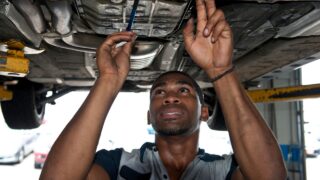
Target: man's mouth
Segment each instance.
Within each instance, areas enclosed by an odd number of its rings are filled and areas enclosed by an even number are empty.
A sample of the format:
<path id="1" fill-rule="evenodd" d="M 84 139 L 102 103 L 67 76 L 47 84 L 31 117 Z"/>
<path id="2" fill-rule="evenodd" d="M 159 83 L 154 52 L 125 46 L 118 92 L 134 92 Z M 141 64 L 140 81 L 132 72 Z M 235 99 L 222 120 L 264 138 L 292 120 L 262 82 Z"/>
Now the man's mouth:
<path id="1" fill-rule="evenodd" d="M 165 110 L 160 113 L 160 115 L 161 119 L 168 120 L 172 120 L 180 118 L 183 114 L 180 110 L 174 109 L 167 109 L 169 110 Z"/>

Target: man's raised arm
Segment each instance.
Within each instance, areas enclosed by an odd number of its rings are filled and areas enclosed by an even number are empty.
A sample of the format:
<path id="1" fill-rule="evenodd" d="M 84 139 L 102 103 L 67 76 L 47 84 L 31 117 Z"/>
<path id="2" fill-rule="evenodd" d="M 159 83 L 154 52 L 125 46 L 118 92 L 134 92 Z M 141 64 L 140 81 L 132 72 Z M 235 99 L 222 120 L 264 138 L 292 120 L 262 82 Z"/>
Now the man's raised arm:
<path id="1" fill-rule="evenodd" d="M 113 102 L 121 88 L 127 76 L 129 69 L 129 59 L 133 42 L 135 38 L 135 34 L 131 32 L 120 32 L 109 36 L 97 50 L 97 63 L 100 74 L 93 87 L 92 87 L 88 96 L 78 111 L 62 132 L 54 144 L 49 154 L 41 174 L 40 179 L 56 179 L 60 180 L 67 179 L 86 179 L 92 168 L 92 164 L 96 149 L 102 129 L 105 119 Z M 122 41 L 128 41 L 123 47 L 115 48 L 116 43 Z M 106 179 L 109 176 L 105 173 Z"/>
<path id="2" fill-rule="evenodd" d="M 232 63 L 232 32 L 230 27 L 226 21 L 223 12 L 217 9 L 213 0 L 196 0 L 197 6 L 197 22 L 196 33 L 193 32 L 194 28 L 191 19 L 187 24 L 184 30 L 185 47 L 191 57 L 196 64 L 202 68 L 213 81 L 215 90 L 222 108 L 223 113 L 225 117 L 228 130 L 230 134 L 232 144 L 239 167 L 232 176 L 233 179 L 286 179 L 286 171 L 279 147 L 276 140 L 271 131 L 250 99 L 239 82 L 236 74 L 233 70 Z"/>

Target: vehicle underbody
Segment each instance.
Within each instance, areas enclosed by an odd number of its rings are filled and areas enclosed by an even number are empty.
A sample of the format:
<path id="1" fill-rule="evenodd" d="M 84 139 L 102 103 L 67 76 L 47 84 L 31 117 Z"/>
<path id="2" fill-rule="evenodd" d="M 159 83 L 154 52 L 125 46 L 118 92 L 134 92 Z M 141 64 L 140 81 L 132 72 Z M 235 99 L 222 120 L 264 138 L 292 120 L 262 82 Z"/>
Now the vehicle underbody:
<path id="1" fill-rule="evenodd" d="M 13 128 L 33 128 L 38 126 L 41 121 L 46 103 L 53 103 L 55 99 L 73 90 L 89 89 L 94 83 L 99 74 L 95 62 L 95 50 L 104 39 L 111 33 L 125 30 L 133 4 L 133 0 L 103 0 L 99 1 L 89 0 L 16 0 L 12 1 L 2 0 L 0 4 L 0 41 L 4 47 L 7 41 L 11 39 L 22 42 L 33 51 L 25 52 L 25 57 L 30 61 L 28 74 L 24 77 L 18 77 L 13 73 L 0 76 L 1 85 L 5 85 L 15 93 L 19 87 L 32 87 L 33 100 L 27 100 L 34 104 L 32 119 L 26 123 L 11 117 L 16 112 L 12 108 L 22 100 L 16 100 L 15 104 L 7 105 L 10 101 L 2 101 L 2 107 L 7 124 Z M 319 58 L 320 54 L 320 2 L 291 1 L 226 1 L 220 0 L 216 2 L 217 6 L 223 10 L 234 34 L 234 51 L 233 60 L 241 82 L 248 86 L 257 82 L 276 77 L 278 73 L 294 69 Z M 131 70 L 121 91 L 128 92 L 136 92 L 147 91 L 156 77 L 167 71 L 177 70 L 186 72 L 196 79 L 204 90 L 206 100 L 213 110 L 215 106 L 210 103 L 214 98 L 210 81 L 203 72 L 191 60 L 184 48 L 181 31 L 187 20 L 191 17 L 196 17 L 194 0 L 177 0 L 173 1 L 157 0 L 140 0 L 132 30 L 138 34 L 131 58 Z M 7 85 L 16 80 L 23 81 L 22 85 Z M 38 116 L 35 124 L 34 113 Z M 48 91 L 52 92 L 50 96 L 46 95 Z M 0 52 L 5 57 L 7 52 Z"/>

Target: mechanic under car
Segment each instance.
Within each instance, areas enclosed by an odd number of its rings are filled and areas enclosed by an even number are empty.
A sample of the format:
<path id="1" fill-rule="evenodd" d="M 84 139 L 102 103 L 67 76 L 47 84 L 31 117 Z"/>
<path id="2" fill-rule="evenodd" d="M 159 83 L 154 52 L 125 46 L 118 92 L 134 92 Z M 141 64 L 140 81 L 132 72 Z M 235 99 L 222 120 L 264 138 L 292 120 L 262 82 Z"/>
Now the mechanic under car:
<path id="1" fill-rule="evenodd" d="M 232 144 L 234 151 L 234 155 L 226 156 L 220 156 L 208 154 L 198 147 L 199 130 L 200 122 L 208 119 L 208 108 L 202 104 L 202 94 L 200 88 L 193 79 L 186 74 L 179 72 L 167 72 L 156 79 L 150 91 L 150 104 L 148 112 L 148 120 L 156 131 L 155 143 L 146 143 L 140 148 L 129 153 L 121 149 L 117 149 L 109 151 L 101 150 L 96 153 L 96 149 L 101 131 L 110 108 L 124 82 L 129 71 L 129 58 L 136 34 L 132 32 L 122 32 L 111 34 L 97 50 L 97 63 L 100 74 L 84 103 L 63 131 L 52 148 L 43 169 L 40 179 L 195 179 L 286 179 L 286 170 L 277 141 L 239 82 L 232 62 L 232 32 L 224 17 L 224 13 L 216 8 L 214 0 L 196 0 L 197 6 L 197 23 L 194 29 L 193 19 L 189 20 L 183 31 L 185 47 L 194 62 L 211 78 L 225 117 Z M 122 47 L 116 47 L 116 43 L 127 41 Z"/>

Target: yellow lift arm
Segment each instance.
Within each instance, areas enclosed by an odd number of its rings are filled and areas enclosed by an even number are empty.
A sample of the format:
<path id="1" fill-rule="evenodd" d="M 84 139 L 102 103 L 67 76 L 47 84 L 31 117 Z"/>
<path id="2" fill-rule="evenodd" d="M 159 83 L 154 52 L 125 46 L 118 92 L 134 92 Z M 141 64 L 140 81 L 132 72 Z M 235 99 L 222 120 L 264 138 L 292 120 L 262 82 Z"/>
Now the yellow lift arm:
<path id="1" fill-rule="evenodd" d="M 24 44 L 18 41 L 12 40 L 2 43 L 0 43 L 0 51 L 5 52 L 5 55 L 0 55 L 0 75 L 9 76 L 23 77 L 26 76 L 29 71 L 29 59 L 25 58 L 24 48 L 25 48 Z"/>
<path id="2" fill-rule="evenodd" d="M 296 101 L 309 98 L 319 98 L 320 96 L 320 84 L 313 84 L 311 85 L 305 85 L 288 87 L 278 88 L 267 89 L 257 90 L 248 90 L 247 92 L 248 94 L 255 103 L 275 102 L 284 101 Z"/>
<path id="3" fill-rule="evenodd" d="M 17 40 L 9 40 L 7 41 L 0 41 L 0 54 L 0 75 L 6 76 L 25 77 L 29 72 L 29 68 L 30 60 L 25 57 L 25 54 L 38 54 L 42 53 L 45 49 L 36 49 L 25 46 L 24 43 L 21 42 Z M 1 84 L 3 85 L 0 85 L 0 101 L 4 101 L 11 100 L 13 96 L 13 95 L 12 91 L 6 89 L 6 88 L 5 84 Z"/>

